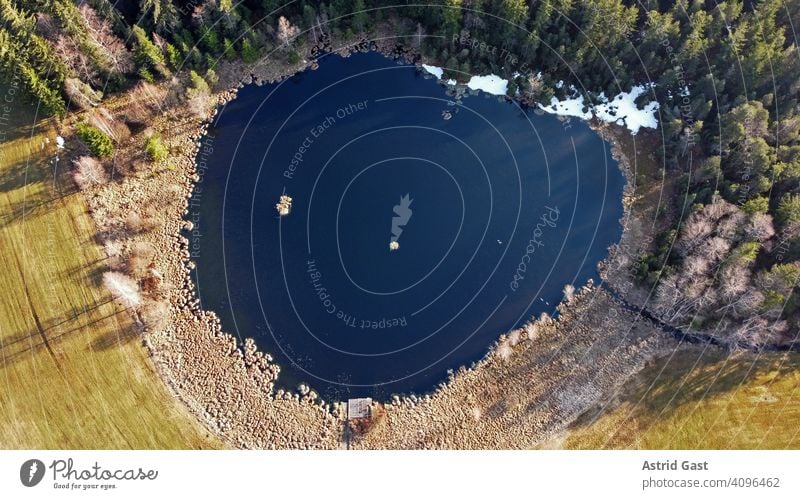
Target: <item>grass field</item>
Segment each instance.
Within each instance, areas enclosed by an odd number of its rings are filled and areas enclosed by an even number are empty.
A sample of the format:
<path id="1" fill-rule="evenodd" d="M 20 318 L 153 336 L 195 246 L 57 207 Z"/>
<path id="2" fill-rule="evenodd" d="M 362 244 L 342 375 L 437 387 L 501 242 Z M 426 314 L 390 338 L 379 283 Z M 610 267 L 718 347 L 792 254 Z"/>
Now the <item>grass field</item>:
<path id="1" fill-rule="evenodd" d="M 577 449 L 615 448 L 654 449 L 800 449 L 800 354 L 742 352 L 731 356 L 715 349 L 693 348 L 660 360 L 649 367 L 625 386 L 618 401 L 605 411 L 601 409 L 585 414 L 575 426 L 560 438 L 543 446 Z"/>
<path id="2" fill-rule="evenodd" d="M 56 133 L 52 124 L 40 121 L 32 131 L 33 108 L 16 101 L 8 120 L 0 123 L 4 135 L 0 144 L 0 337 L 0 448 L 220 448 L 221 443 L 193 420 L 181 404 L 173 399 L 158 377 L 127 312 L 114 304 L 99 283 L 104 267 L 103 254 L 93 239 L 94 229 L 84 201 L 63 173 L 68 167 L 68 160 L 62 156 L 56 167 Z"/>

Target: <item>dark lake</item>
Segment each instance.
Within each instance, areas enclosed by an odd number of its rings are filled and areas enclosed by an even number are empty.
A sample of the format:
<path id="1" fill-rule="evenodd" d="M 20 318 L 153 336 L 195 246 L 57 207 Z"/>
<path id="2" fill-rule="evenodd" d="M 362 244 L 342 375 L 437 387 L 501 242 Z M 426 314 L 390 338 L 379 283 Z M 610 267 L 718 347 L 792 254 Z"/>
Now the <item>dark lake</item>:
<path id="1" fill-rule="evenodd" d="M 224 108 L 205 139 L 197 162 L 201 178 L 189 207 L 195 228 L 190 237 L 201 306 L 219 314 L 225 330 L 242 338 L 252 337 L 281 366 L 280 385 L 293 389 L 304 382 L 329 401 L 362 395 L 385 399 L 395 393 L 428 392 L 447 377 L 447 371 L 479 360 L 498 337 L 543 312 L 552 313 L 568 282 L 578 287 L 597 275 L 596 266 L 621 235 L 623 177 L 606 143 L 585 124 L 574 119 L 568 124 L 483 93 L 454 102 L 440 83 L 414 68 L 373 53 L 360 53 L 348 58 L 324 56 L 319 67 L 270 86 L 247 86 Z M 294 199 L 289 216 L 279 216 L 275 205 L 283 193 Z"/>

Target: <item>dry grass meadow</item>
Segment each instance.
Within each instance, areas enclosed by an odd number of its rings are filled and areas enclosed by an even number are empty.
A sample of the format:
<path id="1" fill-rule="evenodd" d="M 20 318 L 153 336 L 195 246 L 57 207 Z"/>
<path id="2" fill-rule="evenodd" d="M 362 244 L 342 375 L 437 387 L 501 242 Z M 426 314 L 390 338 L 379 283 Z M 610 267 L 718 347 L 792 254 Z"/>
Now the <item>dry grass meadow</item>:
<path id="1" fill-rule="evenodd" d="M 8 118 L 0 124 L 5 135 L 0 143 L 0 448 L 219 448 L 221 443 L 197 424 L 178 401 L 174 400 L 158 377 L 127 312 L 113 302 L 99 280 L 105 267 L 104 255 L 94 240 L 94 228 L 84 201 L 66 174 L 70 160 L 64 152 L 56 165 L 56 131 L 53 123 L 39 120 L 33 128 L 34 108 L 17 99 Z"/>
<path id="2" fill-rule="evenodd" d="M 731 355 L 716 349 L 693 347 L 657 361 L 627 383 L 614 402 L 586 414 L 556 441 L 547 442 L 543 447 L 580 449 L 800 449 L 800 357 L 797 353 L 756 352 L 741 352 Z"/>

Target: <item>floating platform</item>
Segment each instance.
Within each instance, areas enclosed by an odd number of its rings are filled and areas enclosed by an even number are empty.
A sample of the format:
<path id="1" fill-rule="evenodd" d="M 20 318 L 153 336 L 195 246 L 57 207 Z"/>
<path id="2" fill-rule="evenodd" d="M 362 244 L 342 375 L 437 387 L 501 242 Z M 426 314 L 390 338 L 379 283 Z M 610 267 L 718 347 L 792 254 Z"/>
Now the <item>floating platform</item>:
<path id="1" fill-rule="evenodd" d="M 292 198 L 286 195 L 280 195 L 279 201 L 276 205 L 276 209 L 280 216 L 285 216 L 289 214 L 291 210 L 292 204 Z"/>

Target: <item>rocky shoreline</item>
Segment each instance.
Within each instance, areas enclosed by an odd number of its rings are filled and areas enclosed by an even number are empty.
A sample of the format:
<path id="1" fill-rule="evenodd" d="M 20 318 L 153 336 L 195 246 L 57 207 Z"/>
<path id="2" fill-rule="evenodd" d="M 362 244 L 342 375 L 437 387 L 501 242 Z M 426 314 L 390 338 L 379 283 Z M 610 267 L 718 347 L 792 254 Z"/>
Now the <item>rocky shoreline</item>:
<path id="1" fill-rule="evenodd" d="M 98 232 L 112 238 L 123 232 L 120 213 L 139 213 L 145 206 L 159 205 L 154 229 L 120 237 L 122 256 L 144 243 L 155 248 L 152 266 L 158 277 L 164 301 L 170 304 L 170 319 L 158 327 L 147 327 L 143 339 L 161 376 L 173 392 L 209 428 L 232 447 L 251 448 L 333 449 L 341 447 L 345 416 L 341 404 L 330 404 L 317 398 L 313 391 L 303 395 L 275 389 L 279 368 L 248 339 L 242 342 L 223 330 L 215 313 L 201 309 L 191 281 L 190 241 L 184 235 L 193 225 L 187 220 L 189 199 L 199 177 L 195 161 L 208 125 L 217 112 L 215 106 L 203 121 L 182 106 L 174 106 L 154 119 L 151 127 L 161 133 L 173 152 L 169 168 L 152 175 L 132 175 L 93 190 L 86 195 Z M 618 306 L 602 289 L 588 286 L 559 306 L 559 319 L 544 317 L 520 330 L 504 335 L 486 357 L 471 368 L 462 368 L 435 392 L 421 396 L 397 397 L 382 410 L 371 431 L 352 443 L 356 448 L 514 448 L 525 447 L 551 436 L 645 365 L 648 360 L 674 343 Z M 224 105 L 246 84 L 273 82 L 315 65 L 310 51 L 302 63 L 288 68 L 262 62 L 246 70 L 247 77 L 215 94 L 215 104 Z M 415 62 L 419 57 L 411 51 L 399 51 L 394 44 L 375 45 L 364 41 L 343 52 L 376 48 L 386 54 Z M 141 142 L 133 141 L 121 149 L 116 161 L 133 161 L 142 148 Z M 619 162 L 631 185 L 629 166 Z M 614 147 L 617 159 L 624 160 L 618 147 Z M 631 210 L 626 202 L 626 221 Z"/>

